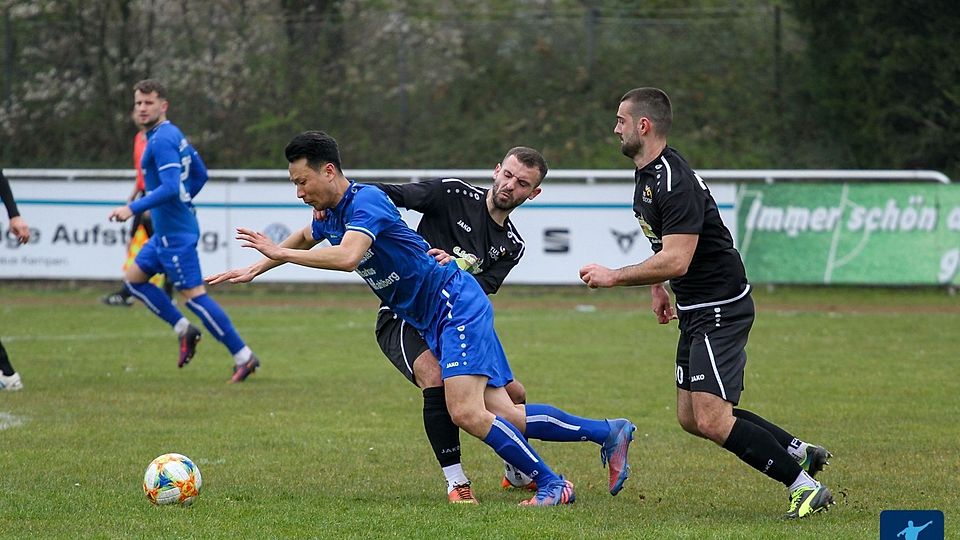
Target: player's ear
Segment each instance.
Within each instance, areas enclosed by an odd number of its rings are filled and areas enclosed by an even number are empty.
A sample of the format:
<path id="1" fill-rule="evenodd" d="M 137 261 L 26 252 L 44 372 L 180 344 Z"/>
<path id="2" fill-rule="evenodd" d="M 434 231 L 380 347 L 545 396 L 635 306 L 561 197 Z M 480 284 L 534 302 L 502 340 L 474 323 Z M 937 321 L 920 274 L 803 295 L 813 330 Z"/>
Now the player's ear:
<path id="1" fill-rule="evenodd" d="M 538 196 L 541 192 L 542 188 L 538 186 L 539 187 L 535 188 L 527 198 L 527 200 L 532 200 Z"/>
<path id="2" fill-rule="evenodd" d="M 332 178 L 336 176 L 336 166 L 332 163 L 328 162 L 323 165 L 322 171 L 326 177 Z"/>
<path id="3" fill-rule="evenodd" d="M 496 179 L 501 169 L 501 163 L 498 163 L 495 167 L 492 175 L 493 179 Z"/>

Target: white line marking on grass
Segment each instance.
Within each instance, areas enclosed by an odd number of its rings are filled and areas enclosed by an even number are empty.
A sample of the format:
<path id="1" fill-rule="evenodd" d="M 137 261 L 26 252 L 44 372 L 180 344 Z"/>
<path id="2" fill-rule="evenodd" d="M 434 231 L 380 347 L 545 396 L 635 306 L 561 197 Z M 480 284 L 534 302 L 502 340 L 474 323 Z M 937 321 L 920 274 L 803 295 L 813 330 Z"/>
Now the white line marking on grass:
<path id="1" fill-rule="evenodd" d="M 0 431 L 21 426 L 27 421 L 27 418 L 15 415 L 8 412 L 0 412 Z"/>
<path id="2" fill-rule="evenodd" d="M 121 333 L 101 334 L 103 333 L 80 334 L 60 334 L 48 335 L 44 334 L 16 336 L 2 336 L 2 340 L 11 342 L 22 341 L 47 341 L 51 342 L 64 341 L 88 341 L 110 339 L 131 339 L 147 337 L 154 337 L 169 336 L 173 333 L 168 331 L 166 332 Z"/>

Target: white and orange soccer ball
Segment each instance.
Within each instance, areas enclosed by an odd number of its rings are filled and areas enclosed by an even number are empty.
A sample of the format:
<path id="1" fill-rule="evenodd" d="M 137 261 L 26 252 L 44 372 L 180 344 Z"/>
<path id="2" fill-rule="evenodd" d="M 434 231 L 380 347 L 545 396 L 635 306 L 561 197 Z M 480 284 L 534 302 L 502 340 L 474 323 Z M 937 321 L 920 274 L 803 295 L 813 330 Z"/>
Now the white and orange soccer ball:
<path id="1" fill-rule="evenodd" d="M 158 457 L 149 464 L 144 474 L 143 483 L 143 489 L 149 501 L 157 505 L 174 505 L 189 506 L 193 504 L 199 495 L 202 483 L 200 470 L 190 459 L 183 455 L 175 453 L 168 453 Z"/>

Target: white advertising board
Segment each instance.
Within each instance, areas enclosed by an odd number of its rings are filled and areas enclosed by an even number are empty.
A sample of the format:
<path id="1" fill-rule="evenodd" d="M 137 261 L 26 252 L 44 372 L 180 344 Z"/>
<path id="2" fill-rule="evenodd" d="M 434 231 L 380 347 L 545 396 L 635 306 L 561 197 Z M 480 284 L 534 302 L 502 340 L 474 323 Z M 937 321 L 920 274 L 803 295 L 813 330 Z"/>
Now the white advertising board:
<path id="1" fill-rule="evenodd" d="M 51 279 L 119 279 L 131 223 L 110 223 L 105 218 L 114 206 L 122 204 L 131 187 L 129 181 L 17 181 L 14 186 L 21 214 L 33 230 L 30 243 L 19 247 L 9 233 L 6 219 L 0 222 L 0 278 Z M 527 245 L 523 260 L 506 279 L 508 283 L 543 284 L 579 284 L 578 270 L 584 264 L 595 262 L 613 267 L 637 263 L 651 255 L 649 242 L 643 237 L 632 211 L 633 184 L 547 185 L 540 196 L 515 210 L 511 217 Z M 210 182 L 195 200 L 201 229 L 199 249 L 203 271 L 207 274 L 251 263 L 260 256 L 257 252 L 240 247 L 234 236 L 235 227 L 241 226 L 263 231 L 278 240 L 309 223 L 312 211 L 297 199 L 292 185 L 285 182 Z M 363 282 L 357 275 L 284 265 L 262 276 L 259 281 Z M 736 237 L 735 188 L 734 184 L 715 184 L 710 186 L 726 223 Z M 415 229 L 419 214 L 403 210 L 404 219 Z"/>

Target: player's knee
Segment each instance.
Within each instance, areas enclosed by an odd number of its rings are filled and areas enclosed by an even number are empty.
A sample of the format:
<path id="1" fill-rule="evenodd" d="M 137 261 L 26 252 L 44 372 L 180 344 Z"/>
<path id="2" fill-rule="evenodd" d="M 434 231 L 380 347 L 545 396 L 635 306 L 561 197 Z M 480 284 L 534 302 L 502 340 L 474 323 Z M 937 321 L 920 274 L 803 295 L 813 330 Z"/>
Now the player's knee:
<path id="1" fill-rule="evenodd" d="M 506 387 L 506 390 L 512 402 L 516 404 L 522 404 L 526 403 L 526 390 L 522 383 L 516 380 L 512 380 Z"/>
<path id="2" fill-rule="evenodd" d="M 695 420 L 692 415 L 688 414 L 684 414 L 678 411 L 677 418 L 679 424 L 685 431 L 689 433 L 698 436 L 702 436 L 698 428 Z"/>
<path id="3" fill-rule="evenodd" d="M 471 434 L 476 436 L 483 431 L 483 425 L 486 411 L 461 404 L 452 404 L 448 403 L 448 409 L 451 419 L 457 426 Z"/>
<path id="4" fill-rule="evenodd" d="M 698 415 L 695 422 L 695 427 L 701 436 L 714 441 L 722 442 L 727 434 L 722 432 L 723 426 L 719 419 L 712 415 Z"/>
<path id="5" fill-rule="evenodd" d="M 439 387 L 443 385 L 441 370 L 437 361 L 431 352 L 427 351 L 417 357 L 414 363 L 413 368 L 414 377 L 417 385 L 421 388 Z"/>

